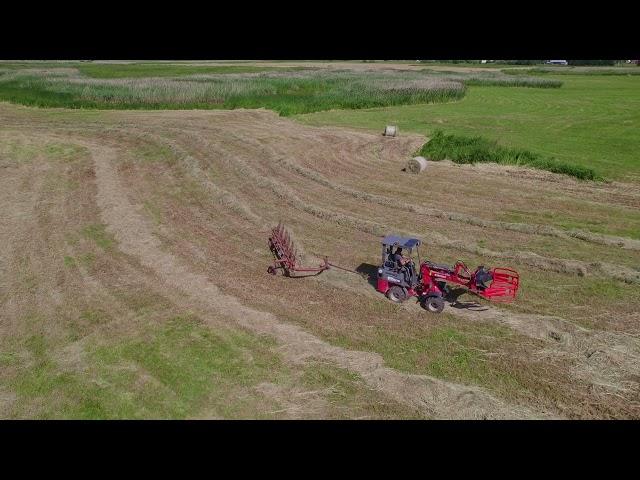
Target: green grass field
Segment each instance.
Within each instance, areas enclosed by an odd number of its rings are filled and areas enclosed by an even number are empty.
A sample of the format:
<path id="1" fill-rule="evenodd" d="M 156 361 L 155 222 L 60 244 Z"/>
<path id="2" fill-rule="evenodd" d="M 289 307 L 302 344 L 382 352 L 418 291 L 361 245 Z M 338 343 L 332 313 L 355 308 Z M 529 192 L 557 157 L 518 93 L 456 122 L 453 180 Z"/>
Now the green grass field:
<path id="1" fill-rule="evenodd" d="M 600 174 L 608 178 L 640 181 L 640 78 L 623 76 L 564 75 L 562 89 L 507 88 L 486 86 L 470 86 L 464 99 L 453 103 L 425 105 L 407 105 L 356 111 L 338 110 L 295 116 L 300 122 L 316 125 L 336 125 L 369 129 L 381 132 L 386 124 L 397 124 L 401 132 L 413 132 L 429 135 L 440 129 L 445 133 L 472 136 L 479 135 L 498 142 L 500 146 L 526 149 L 567 162 L 593 168 Z"/>
<path id="2" fill-rule="evenodd" d="M 448 159 L 460 164 L 492 163 L 525 166 L 567 175 L 583 180 L 602 180 L 602 177 L 591 168 L 563 161 L 559 161 L 552 157 L 541 155 L 524 149 L 514 148 L 508 148 L 498 145 L 496 141 L 490 140 L 480 136 L 466 136 L 451 134 L 444 134 L 441 130 L 437 130 L 426 144 L 417 152 L 422 156 L 435 161 Z"/>
<path id="3" fill-rule="evenodd" d="M 437 71 L 428 68 L 439 64 L 425 61 L 423 71 L 367 72 L 330 72 L 302 67 L 205 64 L 201 65 L 154 63 L 113 64 L 86 62 L 0 62 L 0 99 L 31 106 L 94 109 L 199 109 L 269 108 L 285 116 L 295 115 L 302 122 L 317 125 L 336 125 L 381 131 L 387 123 L 398 124 L 401 130 L 430 136 L 439 130 L 448 135 L 471 137 L 468 143 L 498 144 L 489 148 L 475 149 L 474 155 L 465 152 L 467 159 L 480 155 L 504 163 L 523 164 L 587 179 L 598 178 L 636 180 L 640 178 L 640 162 L 636 159 L 640 140 L 640 77 L 631 74 L 636 67 L 557 67 L 517 68 L 493 64 L 468 64 L 487 68 L 487 72 Z M 449 147 L 437 157 L 463 161 L 459 154 Z M 500 71 L 490 71 L 490 67 L 508 67 Z M 525 152 L 526 161 L 516 152 Z"/>

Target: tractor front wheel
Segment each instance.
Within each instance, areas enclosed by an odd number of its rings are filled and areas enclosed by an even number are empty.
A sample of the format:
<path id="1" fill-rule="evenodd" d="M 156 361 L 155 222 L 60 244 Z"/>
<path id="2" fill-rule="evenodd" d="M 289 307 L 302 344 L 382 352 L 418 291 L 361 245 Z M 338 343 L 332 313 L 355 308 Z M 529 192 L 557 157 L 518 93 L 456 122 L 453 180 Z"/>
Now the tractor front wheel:
<path id="1" fill-rule="evenodd" d="M 398 286 L 393 286 L 389 288 L 386 295 L 388 299 L 395 303 L 401 303 L 406 300 L 407 297 L 404 289 Z"/>
<path id="2" fill-rule="evenodd" d="M 440 313 L 443 311 L 445 304 L 443 298 L 438 296 L 427 297 L 423 304 L 423 307 L 430 312 L 435 313 Z"/>

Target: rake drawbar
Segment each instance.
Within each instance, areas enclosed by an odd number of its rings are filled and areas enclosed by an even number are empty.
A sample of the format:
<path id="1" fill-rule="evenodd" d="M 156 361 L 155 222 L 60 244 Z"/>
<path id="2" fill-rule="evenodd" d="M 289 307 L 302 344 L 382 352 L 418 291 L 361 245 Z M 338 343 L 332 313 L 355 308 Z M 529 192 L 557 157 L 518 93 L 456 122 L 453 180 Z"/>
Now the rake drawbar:
<path id="1" fill-rule="evenodd" d="M 298 253 L 293 241 L 289 233 L 281 222 L 277 226 L 273 228 L 269 237 L 268 242 L 269 248 L 274 257 L 273 265 L 270 265 L 267 270 L 268 274 L 276 275 L 279 268 L 282 269 L 284 276 L 293 277 L 296 272 L 313 273 L 318 274 L 330 268 L 328 258 L 324 256 L 324 262 L 315 268 L 301 267 L 298 263 Z"/>

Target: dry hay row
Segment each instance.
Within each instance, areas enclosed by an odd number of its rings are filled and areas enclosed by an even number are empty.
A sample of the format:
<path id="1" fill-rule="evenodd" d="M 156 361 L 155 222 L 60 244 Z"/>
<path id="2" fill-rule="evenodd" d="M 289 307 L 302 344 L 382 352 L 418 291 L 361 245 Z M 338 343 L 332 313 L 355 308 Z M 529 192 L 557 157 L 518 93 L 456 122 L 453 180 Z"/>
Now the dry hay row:
<path id="1" fill-rule="evenodd" d="M 134 125 L 127 125 L 127 128 L 121 127 L 100 128 L 98 133 L 103 137 L 99 139 L 104 143 L 104 134 L 123 136 L 127 138 L 136 138 L 144 140 L 152 140 L 170 149 L 176 161 L 176 166 L 191 179 L 195 181 L 211 195 L 214 203 L 232 211 L 244 220 L 266 232 L 270 228 L 259 215 L 255 214 L 247 205 L 230 192 L 221 188 L 209 179 L 209 175 L 199 167 L 198 161 L 185 150 L 174 142 L 140 128 Z M 87 138 L 86 129 L 78 130 L 71 128 L 66 128 L 65 133 L 84 138 L 85 141 L 75 141 L 86 147 L 87 143 L 92 141 L 92 137 Z M 201 227 L 198 223 L 190 222 L 191 226 L 204 238 L 208 238 L 211 232 Z M 68 137 L 47 133 L 49 137 L 69 141 Z M 159 230 L 170 237 L 170 233 L 161 225 Z M 171 216 L 175 218 L 180 216 L 180 212 L 173 211 Z M 227 210 L 215 208 L 219 212 Z M 299 250 L 301 256 L 303 251 Z"/>
<path id="2" fill-rule="evenodd" d="M 503 324 L 527 336 L 545 341 L 550 346 L 538 352 L 541 357 L 564 357 L 576 375 L 587 383 L 620 393 L 633 394 L 639 387 L 636 375 L 640 361 L 640 339 L 631 335 L 597 330 L 589 330 L 563 318 L 551 316 L 510 312 L 491 307 L 483 306 L 481 310 L 450 308 L 448 313 L 472 321 L 491 321 Z"/>
<path id="3" fill-rule="evenodd" d="M 509 405 L 489 394 L 482 388 L 465 386 L 422 375 L 408 374 L 386 367 L 380 355 L 372 352 L 348 350 L 327 343 L 297 326 L 281 322 L 275 315 L 245 306 L 236 297 L 225 294 L 204 275 L 191 272 L 178 258 L 162 249 L 159 241 L 155 238 L 146 218 L 130 204 L 113 165 L 116 155 L 115 150 L 96 144 L 92 149 L 96 168 L 97 200 L 103 221 L 116 239 L 123 253 L 135 256 L 145 268 L 153 269 L 168 288 L 181 291 L 198 304 L 206 306 L 207 310 L 230 315 L 238 325 L 258 334 L 273 336 L 281 345 L 281 352 L 290 362 L 303 363 L 309 360 L 324 360 L 359 374 L 368 385 L 395 400 L 436 418 L 523 418 L 548 417 L 548 414 L 533 412 L 526 407 Z"/>
<path id="4" fill-rule="evenodd" d="M 160 136 L 140 128 L 134 124 L 127 124 L 122 126 L 100 127 L 95 129 L 101 134 L 115 134 L 147 140 L 152 140 L 169 148 L 181 167 L 184 173 L 201 185 L 212 197 L 213 201 L 219 205 L 230 209 L 236 213 L 242 218 L 262 228 L 267 227 L 263 223 L 261 217 L 254 212 L 243 202 L 230 192 L 220 187 L 210 180 L 206 172 L 199 167 L 198 161 L 181 148 L 174 142 L 167 140 Z M 62 130 L 69 134 L 79 135 L 85 138 L 87 127 L 80 130 L 74 127 L 64 128 L 57 126 L 57 130 Z M 47 133 L 53 126 L 44 125 L 37 129 Z M 50 137 L 64 139 L 66 138 L 50 133 Z"/>
<path id="5" fill-rule="evenodd" d="M 441 234 L 431 231 L 422 235 L 405 231 L 398 231 L 402 234 L 426 238 L 432 243 L 441 246 L 493 258 L 510 259 L 538 269 L 580 276 L 584 276 L 590 273 L 602 275 L 629 283 L 640 283 L 640 272 L 626 267 L 603 262 L 587 262 L 542 256 L 532 252 L 497 252 L 464 242 L 451 240 Z M 287 185 L 257 173 L 250 165 L 236 154 L 232 156 L 217 144 L 213 144 L 198 135 L 189 135 L 191 139 L 206 146 L 208 152 L 216 152 L 226 165 L 237 171 L 244 178 L 251 178 L 257 186 L 267 189 L 294 208 L 303 211 L 321 219 L 377 236 L 385 236 L 388 228 L 376 222 L 365 220 L 321 207 L 303 200 Z M 147 131 L 142 135 L 151 137 L 172 149 L 184 161 L 188 174 L 212 193 L 219 203 L 224 204 L 265 231 L 269 228 L 260 217 L 232 194 L 217 186 L 199 166 L 198 160 L 189 154 L 174 141 L 169 141 Z M 346 193 L 364 199 L 381 202 L 381 205 L 396 206 L 395 202 L 385 198 L 343 187 Z M 335 187 L 330 181 L 315 172 L 311 172 L 315 180 L 323 179 L 331 189 Z M 417 213 L 420 207 L 404 204 L 411 211 Z M 118 126 L 102 130 L 120 132 Z M 282 162 L 282 156 L 276 156 L 276 161 Z M 247 144 L 247 138 L 237 138 Z M 131 134 L 131 130 L 127 129 L 127 134 Z"/>
<path id="6" fill-rule="evenodd" d="M 467 318 L 497 321 L 531 337 L 544 339 L 555 345 L 540 355 L 565 356 L 573 365 L 576 375 L 588 382 L 597 384 L 619 392 L 628 392 L 637 387 L 637 383 L 628 380 L 635 370 L 639 360 L 640 347 L 637 340 L 629 336 L 604 332 L 595 332 L 587 330 L 561 318 L 508 312 L 492 308 L 481 313 L 465 310 L 452 309 L 453 314 Z M 371 222 L 363 225 L 366 231 L 376 231 L 377 225 Z M 195 160 L 179 146 L 175 145 L 177 151 Z M 316 214 L 317 210 L 306 210 Z"/>
<path id="7" fill-rule="evenodd" d="M 570 260 L 544 256 L 531 252 L 496 252 L 488 249 L 458 241 L 451 240 L 443 235 L 433 232 L 421 235 L 405 231 L 398 231 L 402 234 L 427 238 L 433 243 L 439 246 L 453 248 L 482 256 L 494 258 L 511 259 L 538 269 L 584 276 L 590 273 L 602 275 L 629 283 L 640 283 L 640 272 L 627 267 L 601 262 L 595 262 L 589 263 L 577 260 Z M 296 209 L 304 211 L 324 220 L 328 220 L 343 226 L 354 228 L 363 232 L 378 236 L 384 236 L 387 232 L 387 227 L 375 222 L 358 218 L 321 207 L 303 200 L 288 186 L 271 178 L 257 174 L 254 169 L 237 155 L 231 158 L 229 154 L 216 145 L 212 145 L 207 141 L 200 138 L 210 150 L 219 153 L 221 159 L 225 159 L 227 165 L 237 170 L 243 177 L 252 179 L 259 187 L 270 189 L 277 197 L 283 200 Z M 367 196 L 372 194 L 354 191 L 357 195 Z"/>
<path id="8" fill-rule="evenodd" d="M 547 225 L 536 225 L 487 220 L 463 214 L 435 209 L 393 200 L 387 197 L 357 190 L 331 181 L 318 172 L 289 161 L 283 156 L 274 156 L 275 160 L 290 170 L 329 188 L 350 195 L 355 198 L 363 199 L 382 205 L 400 209 L 421 215 L 463 223 L 484 228 L 494 228 L 500 230 L 507 230 L 566 239 L 574 238 L 591 243 L 609 246 L 615 246 L 631 250 L 640 250 L 640 240 L 587 232 L 575 229 L 566 231 Z"/>
<path id="9" fill-rule="evenodd" d="M 475 245 L 471 246 L 465 243 L 456 241 L 442 240 L 448 245 L 443 245 L 474 253 L 480 256 L 485 256 L 496 258 L 512 259 L 526 265 L 545 270 L 561 273 L 568 273 L 583 277 L 589 274 L 608 277 L 613 279 L 618 280 L 631 284 L 640 284 L 640 271 L 635 270 L 624 266 L 599 261 L 595 262 L 587 262 L 576 260 L 570 260 L 552 257 L 547 257 L 531 252 L 509 251 L 497 252 Z"/>
<path id="10" fill-rule="evenodd" d="M 227 190 L 222 188 L 211 180 L 207 172 L 201 168 L 197 159 L 192 156 L 175 142 L 167 139 L 156 134 L 140 129 L 143 132 L 136 132 L 128 129 L 124 132 L 128 135 L 144 139 L 150 139 L 157 143 L 168 147 L 184 173 L 203 187 L 205 191 L 211 194 L 214 202 L 223 207 L 228 208 L 250 223 L 261 228 L 266 228 L 261 216 L 257 215 L 246 203 L 241 201 L 237 196 Z M 122 133 L 121 129 L 116 127 L 106 130 L 115 131 Z"/>
<path id="11" fill-rule="evenodd" d="M 126 134 L 152 139 L 158 143 L 168 147 L 178 162 L 181 169 L 200 184 L 207 191 L 214 195 L 214 199 L 220 206 L 228 208 L 253 225 L 263 232 L 269 232 L 273 225 L 266 222 L 262 216 L 258 215 L 244 202 L 230 192 L 220 187 L 211 180 L 207 172 L 200 167 L 200 162 L 185 149 L 176 142 L 147 131 L 143 129 L 143 133 L 138 133 L 134 134 L 128 130 Z M 296 244 L 297 250 L 298 258 L 304 259 L 305 253 L 301 242 L 297 241 L 295 236 L 289 231 L 292 241 Z M 193 228 L 195 228 L 203 234 L 209 234 L 206 230 L 191 223 Z M 179 215 L 176 211 L 173 215 Z"/>
<path id="12" fill-rule="evenodd" d="M 596 204 L 609 206 L 614 205 L 636 208 L 640 207 L 640 191 L 634 183 L 624 183 L 616 181 L 596 182 L 586 182 L 566 176 L 521 166 L 502 165 L 493 163 L 479 163 L 475 164 L 453 164 L 460 169 L 468 169 L 490 174 L 500 177 L 507 177 L 512 180 L 520 178 L 526 180 L 534 181 L 546 188 L 551 188 L 564 194 L 569 193 Z M 607 199 L 606 203 L 602 203 L 593 199 L 605 196 Z"/>
<path id="13" fill-rule="evenodd" d="M 591 332 L 558 318 L 551 318 L 535 315 L 504 313 L 495 308 L 491 314 L 483 313 L 478 318 L 496 320 L 531 336 L 541 338 L 536 329 L 549 329 L 546 336 L 541 336 L 555 345 L 541 354 L 556 357 L 560 355 L 570 361 L 577 376 L 590 383 L 605 386 L 605 390 L 626 393 L 636 388 L 636 384 L 627 380 L 634 370 L 638 362 L 638 345 L 630 337 L 600 332 Z M 283 199 L 288 200 L 287 193 L 293 193 L 295 198 L 294 203 L 300 205 L 300 200 L 293 192 L 280 190 L 277 182 L 273 183 L 261 177 L 269 187 L 275 187 L 275 191 L 285 195 Z M 357 224 L 360 228 L 370 232 L 380 231 L 374 222 Z M 302 206 L 307 212 L 315 215 L 322 214 L 322 210 L 317 210 L 314 205 L 307 204 Z M 549 334 L 558 330 L 562 331 L 560 346 L 555 346 L 557 341 Z M 336 213 L 331 219 L 341 221 L 348 217 Z M 458 314 L 468 316 L 470 312 L 462 312 Z M 249 173 L 243 169 L 244 174 Z"/>
<path id="14" fill-rule="evenodd" d="M 222 133 L 221 138 L 225 140 L 232 136 L 241 144 L 252 144 L 258 149 L 274 150 L 271 145 L 282 145 L 299 144 L 304 146 L 304 151 L 311 152 L 315 151 L 331 164 L 339 165 L 342 171 L 358 171 L 371 166 L 371 157 L 381 160 L 395 154 L 400 151 L 414 150 L 424 143 L 423 137 L 414 135 L 400 139 L 380 139 L 378 135 L 365 132 L 347 131 L 333 127 L 310 127 L 279 116 L 270 111 L 245 111 L 235 110 L 236 114 L 241 114 L 242 118 L 238 120 L 239 115 L 225 120 L 225 127 L 224 131 L 192 122 L 183 123 L 178 127 L 162 127 L 166 129 L 176 130 L 182 135 L 187 130 L 196 131 L 194 137 L 209 136 Z M 339 145 L 340 148 L 320 149 L 322 145 Z"/>

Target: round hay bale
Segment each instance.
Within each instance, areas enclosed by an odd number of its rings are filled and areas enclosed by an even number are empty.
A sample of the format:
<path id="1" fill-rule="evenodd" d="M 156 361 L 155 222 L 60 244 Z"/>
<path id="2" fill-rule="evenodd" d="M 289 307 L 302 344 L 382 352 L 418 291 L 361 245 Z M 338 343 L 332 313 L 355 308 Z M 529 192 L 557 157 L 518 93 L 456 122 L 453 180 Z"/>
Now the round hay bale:
<path id="1" fill-rule="evenodd" d="M 398 130 L 397 126 L 390 125 L 385 127 L 384 136 L 387 136 L 394 137 L 398 135 Z"/>
<path id="2" fill-rule="evenodd" d="M 424 157 L 415 157 L 408 161 L 407 170 L 412 173 L 417 174 L 421 173 L 422 171 L 426 169 L 427 165 L 427 161 Z"/>

